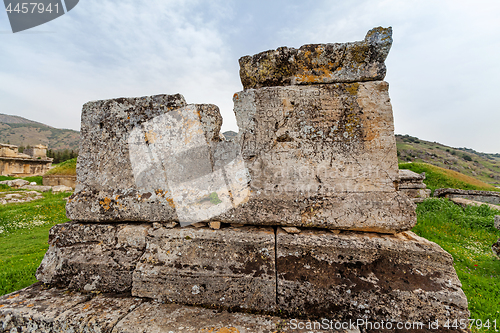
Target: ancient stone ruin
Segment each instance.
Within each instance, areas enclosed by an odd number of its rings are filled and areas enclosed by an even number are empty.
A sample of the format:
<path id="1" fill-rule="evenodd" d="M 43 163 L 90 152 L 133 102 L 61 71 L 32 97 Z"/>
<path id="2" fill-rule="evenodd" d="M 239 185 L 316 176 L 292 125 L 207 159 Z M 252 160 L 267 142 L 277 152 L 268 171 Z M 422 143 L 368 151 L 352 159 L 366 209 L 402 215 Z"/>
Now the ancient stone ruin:
<path id="1" fill-rule="evenodd" d="M 83 106 L 80 148 L 77 169 L 78 184 L 66 207 L 71 222 L 55 226 L 50 232 L 49 249 L 36 275 L 47 287 L 36 285 L 0 299 L 0 323 L 6 330 L 37 325 L 42 332 L 82 330 L 89 332 L 254 332 L 291 331 L 297 321 L 328 319 L 332 325 L 329 331 L 348 331 L 334 324 L 360 320 L 373 326 L 360 325 L 350 332 L 380 332 L 380 322 L 389 323 L 388 331 L 394 331 L 400 323 L 416 323 L 419 329 L 430 331 L 430 322 L 442 325 L 448 320 L 468 319 L 467 301 L 449 255 L 437 245 L 410 232 L 416 221 L 414 202 L 400 192 L 392 109 L 385 78 L 385 61 L 392 43 L 392 28 L 372 28 L 362 42 L 306 45 L 298 49 L 284 47 L 240 59 L 240 74 L 244 89 L 233 96 L 239 131 L 236 140 L 226 142 L 220 134 L 222 119 L 215 105 L 187 104 L 180 94 L 88 102 Z"/>
<path id="2" fill-rule="evenodd" d="M 8 144 L 0 144 L 0 175 L 5 176 L 24 177 L 42 175 L 50 169 L 53 159 L 46 156 L 47 147 L 40 144 L 25 150 L 20 154 L 17 146 Z"/>
<path id="3" fill-rule="evenodd" d="M 399 185 L 399 191 L 407 195 L 413 202 L 418 203 L 422 202 L 426 198 L 430 198 L 431 190 L 426 188 L 426 184 L 422 182 L 425 178 L 425 172 L 419 174 L 409 170 L 401 169 L 403 170 L 399 170 L 399 176 L 400 180 Z"/>

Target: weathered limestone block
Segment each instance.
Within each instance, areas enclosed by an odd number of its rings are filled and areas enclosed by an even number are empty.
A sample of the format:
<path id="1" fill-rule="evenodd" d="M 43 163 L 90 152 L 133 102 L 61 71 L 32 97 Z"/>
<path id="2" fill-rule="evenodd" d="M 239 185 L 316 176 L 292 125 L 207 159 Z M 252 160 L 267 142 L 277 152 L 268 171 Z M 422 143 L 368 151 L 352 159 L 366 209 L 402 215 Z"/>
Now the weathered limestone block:
<path id="1" fill-rule="evenodd" d="M 67 214 L 70 219 L 78 221 L 169 221 L 178 219 L 179 204 L 174 199 L 180 195 L 173 192 L 180 184 L 213 171 L 211 144 L 220 140 L 219 133 L 222 120 L 216 105 L 186 105 L 183 95 L 159 95 L 150 97 L 134 98 L 124 98 L 86 103 L 83 108 L 80 148 L 77 167 L 78 183 L 75 194 L 68 201 Z"/>
<path id="2" fill-rule="evenodd" d="M 394 321 L 398 322 L 415 321 L 426 323 L 430 320 L 440 319 L 438 321 L 468 319 L 467 300 L 453 266 L 453 258 L 437 245 L 409 232 L 392 235 L 344 232 L 337 235 L 321 230 L 304 230 L 299 234 L 290 234 L 278 229 L 277 236 L 277 251 L 278 307 L 286 314 L 292 316 L 299 314 L 310 317 L 318 317 L 345 320 L 351 318 L 361 318 L 371 321 Z"/>
<path id="3" fill-rule="evenodd" d="M 157 300 L 188 304 L 215 305 L 221 307 L 270 311 L 275 310 L 276 296 L 275 253 L 275 237 L 273 228 L 244 227 L 240 228 L 225 228 L 218 230 L 191 227 L 187 228 L 163 229 L 151 230 L 147 238 L 147 248 L 133 275 L 132 296 L 153 298 Z"/>
<path id="4" fill-rule="evenodd" d="M 68 333 L 80 332 L 95 333 L 166 333 L 170 332 L 197 333 L 202 332 L 235 333 L 292 332 L 303 333 L 310 332 L 314 323 L 298 320 L 287 320 L 276 317 L 243 313 L 235 313 L 174 304 L 163 304 L 153 301 L 113 294 L 100 294 L 96 296 L 74 292 L 69 292 L 63 289 L 44 289 L 41 284 L 36 284 L 17 292 L 0 297 L 0 332 L 51 333 L 55 332 Z M 320 332 L 359 333 L 359 330 L 345 330 L 325 329 Z"/>
<path id="5" fill-rule="evenodd" d="M 253 56 L 246 56 L 239 59 L 241 81 L 245 89 L 273 86 L 302 85 L 306 84 L 352 82 L 383 80 L 386 73 L 385 61 L 392 44 L 392 28 L 377 27 L 369 31 L 363 41 L 344 43 L 313 44 L 305 45 L 297 49 L 285 47 L 281 47 L 276 50 L 262 52 Z"/>
<path id="6" fill-rule="evenodd" d="M 495 215 L 494 220 L 494 226 L 495 228 L 500 230 L 500 215 Z"/>
<path id="7" fill-rule="evenodd" d="M 111 332 L 116 324 L 127 314 L 143 302 L 139 298 L 109 297 L 101 295 L 93 297 L 89 294 L 85 294 L 55 289 L 45 290 L 39 283 L 17 292 L 0 297 L 0 331 L 7 332 L 51 333 L 56 332 L 72 333 L 77 332 Z"/>
<path id="8" fill-rule="evenodd" d="M 349 229 L 392 233 L 411 229 L 416 222 L 413 203 L 405 196 L 400 195 L 396 190 L 399 178 L 393 122 L 392 110 L 388 94 L 388 83 L 380 81 L 362 83 L 277 87 L 245 90 L 234 95 L 235 112 L 240 132 L 241 155 L 249 172 L 247 196 L 239 205 L 216 218 L 221 221 L 240 223 Z"/>
<path id="9" fill-rule="evenodd" d="M 132 275 L 137 263 L 144 252 L 146 247 L 146 236 L 150 225 L 144 224 L 85 224 L 70 222 L 51 227 L 49 237 L 49 248 L 36 274 L 38 280 L 48 284 L 72 289 L 88 291 L 115 292 L 121 292 L 130 291 L 132 287 Z"/>

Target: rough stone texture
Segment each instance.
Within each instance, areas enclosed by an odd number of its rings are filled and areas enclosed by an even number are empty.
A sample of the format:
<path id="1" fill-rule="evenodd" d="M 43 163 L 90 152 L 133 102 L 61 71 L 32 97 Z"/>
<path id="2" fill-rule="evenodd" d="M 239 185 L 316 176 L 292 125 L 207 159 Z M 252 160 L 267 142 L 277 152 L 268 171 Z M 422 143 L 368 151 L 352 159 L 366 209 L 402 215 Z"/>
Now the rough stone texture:
<path id="1" fill-rule="evenodd" d="M 302 46 L 298 49 L 285 47 L 281 47 L 276 50 L 265 51 L 255 55 L 242 57 L 239 61 L 241 81 L 245 89 L 278 86 L 313 84 L 323 83 L 356 82 L 383 80 L 386 73 L 385 61 L 392 44 L 392 28 L 377 27 L 369 31 L 363 41 L 344 43 L 312 44 Z"/>
<path id="2" fill-rule="evenodd" d="M 29 202 L 35 200 L 41 199 L 43 198 L 42 194 L 36 191 L 14 191 L 12 192 L 9 191 L 5 192 L 1 192 L 0 195 L 0 204 L 19 203 L 25 202 Z"/>
<path id="3" fill-rule="evenodd" d="M 299 234 L 290 234 L 278 229 L 277 236 L 278 306 L 286 314 L 337 319 L 362 318 L 373 321 L 415 321 L 468 319 L 467 299 L 461 289 L 461 284 L 454 270 L 452 257 L 436 244 L 417 236 L 411 232 L 406 232 L 395 235 L 345 232 L 335 235 L 327 231 L 313 230 L 304 230 Z"/>
<path id="4" fill-rule="evenodd" d="M 91 102 L 84 105 L 82 113 L 81 138 L 77 168 L 78 182 L 76 191 L 67 204 L 67 214 L 70 219 L 78 221 L 145 221 L 149 222 L 178 220 L 175 198 L 178 193 L 173 193 L 178 183 L 212 170 L 210 145 L 220 140 L 219 133 L 222 120 L 217 107 L 212 105 L 186 105 L 183 95 L 177 95 L 161 95 L 138 98 L 128 98 Z"/>
<path id="5" fill-rule="evenodd" d="M 53 193 L 66 192 L 73 192 L 73 188 L 65 185 L 57 185 L 52 187 L 52 191 Z"/>
<path id="6" fill-rule="evenodd" d="M 5 184 L 11 187 L 15 188 L 19 188 L 23 186 L 31 184 L 30 183 L 30 182 L 23 179 L 16 179 L 14 180 L 10 180 L 0 181 L 0 184 Z"/>
<path id="7" fill-rule="evenodd" d="M 494 220 L 494 226 L 495 228 L 500 230 L 500 215 L 495 215 Z"/>
<path id="8" fill-rule="evenodd" d="M 248 187 L 242 189 L 244 199 L 240 205 L 217 217 L 219 221 L 252 224 L 352 229 L 392 233 L 410 229 L 416 222 L 414 206 L 407 197 L 395 191 L 399 180 L 392 112 L 386 82 L 376 81 L 363 83 L 304 86 L 276 87 L 247 90 L 234 95 L 235 113 L 240 131 L 238 135 L 243 159 L 248 170 Z"/>
<path id="9" fill-rule="evenodd" d="M 146 235 L 150 226 L 138 224 L 85 224 L 69 222 L 52 227 L 49 236 L 49 248 L 36 274 L 38 280 L 48 284 L 79 290 L 109 292 L 119 292 L 130 291 L 132 287 L 132 273 L 139 259 L 146 249 Z"/>
<path id="10" fill-rule="evenodd" d="M 400 182 L 403 183 L 421 183 L 424 179 L 425 181 L 425 172 L 419 174 L 410 170 L 405 169 L 401 169 L 400 171 L 399 169 L 399 174 Z"/>
<path id="11" fill-rule="evenodd" d="M 466 190 L 447 188 L 441 188 L 435 190 L 433 196 L 436 197 L 457 198 L 461 198 L 469 200 L 478 201 L 482 202 L 496 205 L 500 205 L 500 192 L 489 191 Z"/>
<path id="12" fill-rule="evenodd" d="M 305 321 L 294 321 L 292 326 L 290 321 L 276 317 L 241 313 L 231 313 L 209 309 L 171 304 L 163 304 L 153 301 L 119 295 L 106 294 L 94 295 L 66 291 L 62 289 L 44 289 L 39 283 L 18 292 L 0 297 L 0 332 L 53 333 L 57 332 L 64 333 L 84 332 L 89 333 L 166 333 L 170 332 L 201 333 L 266 333 L 295 332 L 302 333 L 311 332 L 311 329 L 294 329 L 299 323 L 305 327 L 313 324 Z M 317 332 L 360 333 L 358 329 L 349 331 L 345 330 L 325 329 Z"/>
<path id="13" fill-rule="evenodd" d="M 147 248 L 134 273 L 132 295 L 140 297 L 147 297 L 159 300 L 187 304 L 215 305 L 221 307 L 267 311 L 275 310 L 276 295 L 275 256 L 275 237 L 273 228 L 244 227 L 215 230 L 207 228 L 191 228 L 159 229 L 151 230 L 147 238 Z"/>
<path id="14" fill-rule="evenodd" d="M 400 177 L 398 188 L 399 191 L 404 194 L 411 198 L 413 202 L 417 203 L 421 202 L 425 199 L 430 197 L 431 191 L 430 189 L 426 189 L 426 184 L 422 183 L 425 178 L 425 173 L 418 174 L 410 170 L 401 169 L 403 170 L 399 170 L 399 179 Z"/>

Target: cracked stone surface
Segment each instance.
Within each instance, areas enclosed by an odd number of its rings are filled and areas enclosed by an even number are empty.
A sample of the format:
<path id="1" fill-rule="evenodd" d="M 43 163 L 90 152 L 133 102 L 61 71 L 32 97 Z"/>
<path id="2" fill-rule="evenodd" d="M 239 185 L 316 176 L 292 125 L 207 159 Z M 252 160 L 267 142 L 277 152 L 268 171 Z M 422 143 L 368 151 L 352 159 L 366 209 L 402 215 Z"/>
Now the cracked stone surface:
<path id="1" fill-rule="evenodd" d="M 66 223 L 54 227 L 51 232 L 49 249 L 37 273 L 37 278 L 51 285 L 90 292 L 131 292 L 132 296 L 156 300 L 160 302 L 194 305 L 239 311 L 274 313 L 290 318 L 299 317 L 308 319 L 327 318 L 342 320 L 353 318 L 365 318 L 374 321 L 387 321 L 463 319 L 468 318 L 467 301 L 453 267 L 452 257 L 437 245 L 407 231 L 394 235 L 345 231 L 333 233 L 326 229 L 302 228 L 300 233 L 287 233 L 279 227 L 276 233 L 273 228 L 248 226 L 234 228 L 225 226 L 217 230 L 206 227 L 169 228 L 158 223 L 153 227 L 143 225 Z"/>
<path id="2" fill-rule="evenodd" d="M 248 196 L 240 205 L 215 218 L 223 222 L 236 222 L 254 224 L 345 229 L 394 233 L 410 229 L 416 224 L 415 205 L 405 196 L 396 192 L 399 179 L 392 110 L 388 93 L 388 83 L 381 81 L 359 83 L 304 86 L 272 87 L 246 90 L 234 95 L 235 112 L 239 128 L 238 141 L 241 146 L 241 155 L 249 173 Z"/>
<path id="3" fill-rule="evenodd" d="M 224 333 L 265 333 L 296 332 L 301 333 L 312 332 L 307 328 L 308 321 L 284 319 L 276 317 L 243 313 L 232 313 L 197 307 L 185 306 L 174 304 L 162 304 L 158 302 L 124 295 L 104 294 L 95 295 L 78 293 L 55 288 L 45 290 L 41 284 L 36 284 L 17 292 L 0 297 L 0 328 L 1 332 L 52 333 L 56 332 L 69 333 L 79 332 L 96 333 L 164 333 L 168 332 L 183 333 L 188 332 L 197 333 L 201 332 Z M 350 331 L 344 330 L 326 329 L 321 332 L 356 333 L 360 330 Z M 300 323 L 304 329 L 295 329 Z"/>
<path id="4" fill-rule="evenodd" d="M 180 174 L 174 172 L 182 169 L 182 153 L 188 153 L 199 161 L 194 170 L 203 173 L 207 168 L 211 168 L 209 150 L 212 142 L 220 141 L 219 134 L 222 119 L 216 106 L 210 105 L 187 105 L 182 95 L 161 95 L 137 98 L 122 98 L 109 100 L 90 102 L 83 106 L 79 157 L 77 165 L 77 186 L 74 193 L 68 201 L 67 214 L 70 219 L 78 221 L 145 221 L 149 222 L 178 220 L 169 183 L 176 183 L 180 177 L 195 173 L 186 171 Z M 166 162 L 176 163 L 175 167 L 165 168 Z M 172 148 L 169 144 L 176 144 Z"/>
<path id="5" fill-rule="evenodd" d="M 206 227 L 200 228 L 190 228 L 161 229 L 150 230 L 147 239 L 147 249 L 141 258 L 133 275 L 132 296 L 153 298 L 157 300 L 185 304 L 214 305 L 220 307 L 266 311 L 274 311 L 276 307 L 275 242 L 274 228 L 258 227 L 226 228 L 215 230 Z"/>
<path id="6" fill-rule="evenodd" d="M 241 81 L 245 89 L 275 86 L 302 85 L 324 83 L 357 82 L 383 80 L 386 72 L 385 60 L 392 45 L 392 28 L 385 28 L 380 27 L 369 30 L 363 41 L 343 43 L 313 44 L 303 45 L 298 49 L 285 47 L 263 52 L 255 55 L 242 57 L 239 61 Z"/>
<path id="7" fill-rule="evenodd" d="M 74 290 L 109 292 L 121 292 L 130 291 L 132 287 L 132 274 L 140 257 L 144 253 L 146 246 L 146 237 L 150 224 L 86 224 L 69 222 L 52 227 L 49 234 L 49 248 L 37 271 L 36 277 L 40 281 L 56 286 L 68 287 Z"/>
<path id="8" fill-rule="evenodd" d="M 386 235 L 366 233 L 343 232 L 337 235 L 326 231 L 316 230 L 304 230 L 299 234 L 289 234 L 279 228 L 277 234 L 278 307 L 291 316 L 301 314 L 310 317 L 332 318 L 340 320 L 351 318 L 364 318 L 371 321 L 418 321 L 425 322 L 438 319 L 443 322 L 449 319 L 453 320 L 468 319 L 469 315 L 467 300 L 453 266 L 453 258 L 437 245 L 408 231 L 395 235 Z"/>

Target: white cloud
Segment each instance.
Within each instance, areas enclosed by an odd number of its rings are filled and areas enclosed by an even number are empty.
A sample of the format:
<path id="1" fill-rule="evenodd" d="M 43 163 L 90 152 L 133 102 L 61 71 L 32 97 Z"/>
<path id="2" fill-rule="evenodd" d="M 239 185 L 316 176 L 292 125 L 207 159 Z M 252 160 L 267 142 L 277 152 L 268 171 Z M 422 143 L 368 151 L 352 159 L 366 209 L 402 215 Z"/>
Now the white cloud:
<path id="1" fill-rule="evenodd" d="M 86 0 L 79 3 L 69 14 L 24 33 L 0 34 L 3 59 L 0 69 L 0 97 L 2 101 L 0 112 L 19 115 L 58 127 L 79 128 L 81 105 L 89 100 L 168 93 L 182 93 L 189 103 L 214 103 L 220 107 L 225 121 L 223 130 L 236 129 L 232 108 L 232 94 L 241 89 L 238 72 L 238 57 L 285 45 L 296 47 L 310 43 L 343 42 L 363 39 L 366 31 L 375 26 L 394 26 L 394 44 L 387 61 L 388 69 L 387 81 L 391 84 L 390 92 L 394 107 L 396 131 L 455 146 L 466 146 L 487 152 L 500 152 L 500 142 L 497 130 L 500 118 L 496 101 L 496 78 L 500 76 L 500 67 L 496 58 L 500 52 L 499 27 L 500 3 L 493 1 L 405 1 L 401 0 L 361 1 L 251 1 L 152 0 L 145 3 L 131 0 L 107 1 Z M 4 31 L 10 29 L 3 20 L 0 29 Z"/>

